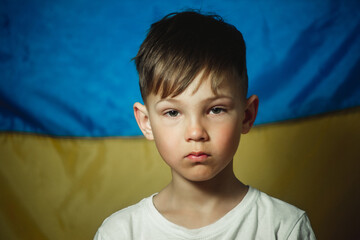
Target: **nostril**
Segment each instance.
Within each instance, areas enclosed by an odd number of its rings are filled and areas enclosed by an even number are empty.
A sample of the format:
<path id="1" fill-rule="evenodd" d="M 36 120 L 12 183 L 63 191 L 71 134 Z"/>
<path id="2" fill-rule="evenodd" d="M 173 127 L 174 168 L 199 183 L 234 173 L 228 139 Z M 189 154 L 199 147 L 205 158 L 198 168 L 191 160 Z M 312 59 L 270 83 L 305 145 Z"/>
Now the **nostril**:
<path id="1" fill-rule="evenodd" d="M 186 137 L 188 141 L 205 141 L 209 138 L 207 133 L 204 128 L 197 127 L 195 128 L 189 129 L 188 134 L 187 132 L 187 137 Z"/>

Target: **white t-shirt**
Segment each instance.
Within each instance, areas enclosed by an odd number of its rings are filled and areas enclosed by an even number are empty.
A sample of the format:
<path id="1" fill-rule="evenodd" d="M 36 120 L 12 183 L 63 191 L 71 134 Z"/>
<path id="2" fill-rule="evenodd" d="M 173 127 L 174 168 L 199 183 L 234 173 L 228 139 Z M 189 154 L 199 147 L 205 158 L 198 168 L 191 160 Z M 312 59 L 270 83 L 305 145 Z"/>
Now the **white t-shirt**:
<path id="1" fill-rule="evenodd" d="M 307 216 L 305 212 L 287 203 L 269 196 L 250 186 L 248 192 L 240 203 L 225 215 L 214 223 L 198 229 L 189 229 L 175 224 L 169 221 L 158 212 L 153 203 L 153 195 L 140 201 L 141 202 L 121 210 L 113 214 L 104 221 L 95 236 L 94 240 L 127 239 L 139 240 L 142 239 L 151 240 L 156 239 L 173 240 L 177 239 L 206 240 L 233 239 L 240 239 L 244 240 L 251 239 L 264 239 L 268 240 L 273 239 L 295 239 L 300 240 L 311 239 L 316 239 Z"/>

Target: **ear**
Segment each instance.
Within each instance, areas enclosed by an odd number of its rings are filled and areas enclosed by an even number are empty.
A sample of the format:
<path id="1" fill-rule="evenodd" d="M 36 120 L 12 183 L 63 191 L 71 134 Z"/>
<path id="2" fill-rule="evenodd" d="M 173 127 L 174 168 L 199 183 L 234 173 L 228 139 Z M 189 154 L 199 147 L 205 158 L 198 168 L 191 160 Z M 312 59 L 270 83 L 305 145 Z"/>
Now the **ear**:
<path id="1" fill-rule="evenodd" d="M 140 129 L 144 135 L 148 140 L 152 140 L 154 139 L 150 123 L 149 115 L 147 109 L 143 104 L 137 102 L 133 105 L 134 113 L 135 117 L 138 125 Z"/>
<path id="2" fill-rule="evenodd" d="M 251 97 L 247 99 L 247 102 L 245 108 L 245 115 L 242 124 L 242 133 L 244 134 L 248 133 L 253 125 L 256 118 L 257 113 L 258 109 L 259 101 L 258 97 L 256 95 L 252 95 Z"/>

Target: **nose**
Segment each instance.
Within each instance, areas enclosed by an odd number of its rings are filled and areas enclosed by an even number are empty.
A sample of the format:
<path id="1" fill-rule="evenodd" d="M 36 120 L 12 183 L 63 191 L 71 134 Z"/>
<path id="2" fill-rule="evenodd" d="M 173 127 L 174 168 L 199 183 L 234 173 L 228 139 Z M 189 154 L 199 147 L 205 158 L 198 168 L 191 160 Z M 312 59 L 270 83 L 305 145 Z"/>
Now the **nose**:
<path id="1" fill-rule="evenodd" d="M 192 119 L 192 120 L 188 122 L 185 135 L 186 141 L 207 141 L 209 140 L 209 136 L 203 123 L 198 119 Z"/>

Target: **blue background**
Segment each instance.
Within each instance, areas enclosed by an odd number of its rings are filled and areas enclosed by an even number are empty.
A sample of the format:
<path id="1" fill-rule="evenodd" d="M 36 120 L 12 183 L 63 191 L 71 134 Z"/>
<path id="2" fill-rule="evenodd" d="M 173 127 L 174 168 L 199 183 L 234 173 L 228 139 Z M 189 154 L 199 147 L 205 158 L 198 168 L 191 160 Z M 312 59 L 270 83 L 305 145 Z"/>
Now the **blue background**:
<path id="1" fill-rule="evenodd" d="M 150 24 L 171 12 L 191 8 L 219 14 L 228 22 L 234 25 L 243 33 L 247 46 L 247 60 L 250 85 L 249 94 L 257 94 L 261 100 L 256 124 L 270 123 L 343 109 L 360 105 L 360 2 L 327 0 L 301 1 L 262 0 L 256 1 L 188 1 L 167 1 L 163 0 L 147 1 L 119 1 L 115 0 L 99 1 L 72 0 L 44 1 L 37 0 L 25 1 L 16 0 L 8 1 L 0 0 L 0 130 L 36 133 L 57 136 L 101 137 L 112 136 L 133 136 L 141 134 L 134 120 L 132 106 L 135 101 L 141 101 L 138 85 L 138 77 L 131 58 L 135 56 Z"/>

